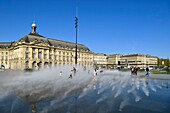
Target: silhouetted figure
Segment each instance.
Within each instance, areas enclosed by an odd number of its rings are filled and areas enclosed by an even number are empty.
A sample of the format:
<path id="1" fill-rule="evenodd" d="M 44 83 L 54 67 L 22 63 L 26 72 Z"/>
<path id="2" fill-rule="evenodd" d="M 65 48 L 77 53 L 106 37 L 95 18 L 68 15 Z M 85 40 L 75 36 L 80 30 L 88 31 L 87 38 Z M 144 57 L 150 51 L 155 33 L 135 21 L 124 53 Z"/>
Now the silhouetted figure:
<path id="1" fill-rule="evenodd" d="M 137 73 L 138 69 L 136 66 L 134 69 L 134 73 L 137 77 Z"/>
<path id="2" fill-rule="evenodd" d="M 73 67 L 74 76 L 76 73 L 76 69 L 77 68 Z"/>
<path id="3" fill-rule="evenodd" d="M 73 71 L 72 69 L 70 75 L 68 79 L 71 78 L 72 80 L 72 71 Z"/>
<path id="4" fill-rule="evenodd" d="M 97 74 L 97 70 L 95 68 L 94 70 L 94 76 L 98 75 Z"/>
<path id="5" fill-rule="evenodd" d="M 145 76 L 149 76 L 149 68 L 147 66 L 146 71 L 146 72 Z"/>
<path id="6" fill-rule="evenodd" d="M 132 65 L 131 70 L 131 75 L 134 75 L 134 67 Z"/>

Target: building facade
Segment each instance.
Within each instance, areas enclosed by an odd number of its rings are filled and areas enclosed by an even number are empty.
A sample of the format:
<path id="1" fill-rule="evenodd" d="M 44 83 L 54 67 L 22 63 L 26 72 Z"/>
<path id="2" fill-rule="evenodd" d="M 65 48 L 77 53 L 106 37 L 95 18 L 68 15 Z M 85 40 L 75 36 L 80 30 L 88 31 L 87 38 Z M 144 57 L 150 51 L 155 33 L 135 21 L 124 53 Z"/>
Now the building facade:
<path id="1" fill-rule="evenodd" d="M 139 54 L 128 54 L 130 55 L 125 55 L 121 56 L 121 59 L 120 63 L 122 67 L 126 67 L 129 68 L 133 66 L 136 67 L 142 68 L 146 68 L 146 66 L 152 67 L 157 66 L 157 59 L 159 58 L 152 56 L 145 55 Z"/>
<path id="2" fill-rule="evenodd" d="M 121 55 L 122 56 L 124 55 L 121 54 L 115 54 L 111 55 L 108 55 L 107 60 L 108 58 L 108 67 L 111 68 L 116 68 L 120 66 Z"/>
<path id="3" fill-rule="evenodd" d="M 108 62 L 107 59 L 107 55 L 105 54 L 97 53 L 95 54 L 94 55 L 94 64 L 102 67 L 106 67 Z"/>
<path id="4" fill-rule="evenodd" d="M 43 36 L 38 34 L 36 31 L 36 24 L 32 24 L 32 32 L 15 42 L 0 42 L 0 68 L 9 69 L 19 70 L 28 69 L 36 69 L 52 67 L 59 65 L 68 65 L 75 64 L 75 51 L 76 45 L 75 43 L 58 40 L 50 38 L 47 38 Z M 115 68 L 122 67 L 129 68 L 133 66 L 135 66 L 141 68 L 145 68 L 146 66 L 153 67 L 158 65 L 158 58 L 153 56 L 138 54 L 131 54 L 127 55 L 117 54 L 110 55 L 102 54 L 94 54 L 91 50 L 90 52 L 89 48 L 81 44 L 77 44 L 78 50 L 78 55 L 77 59 L 78 65 L 88 66 L 97 65 L 101 67 Z"/>
<path id="5" fill-rule="evenodd" d="M 20 69 L 22 70 L 26 68 L 37 69 L 43 68 L 57 66 L 55 65 L 75 64 L 75 43 L 63 41 L 45 37 L 40 35 L 36 32 L 36 24 L 32 24 L 32 32 L 29 34 L 20 39 L 16 42 L 1 42 L 0 45 L 0 60 L 1 58 L 0 66 L 1 68 L 10 69 L 16 69 L 14 70 Z M 83 65 L 88 66 L 93 65 L 93 61 L 94 55 L 93 57 L 93 52 L 90 51 L 89 48 L 81 44 L 77 44 L 78 50 L 78 65 Z"/>

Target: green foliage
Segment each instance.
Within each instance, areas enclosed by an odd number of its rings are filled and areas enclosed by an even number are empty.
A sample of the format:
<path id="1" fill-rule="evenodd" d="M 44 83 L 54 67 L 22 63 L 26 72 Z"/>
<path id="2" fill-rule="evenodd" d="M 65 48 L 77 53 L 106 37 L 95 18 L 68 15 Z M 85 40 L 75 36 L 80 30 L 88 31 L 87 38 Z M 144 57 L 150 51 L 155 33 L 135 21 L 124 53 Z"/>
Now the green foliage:
<path id="1" fill-rule="evenodd" d="M 170 62 L 169 59 L 162 59 L 158 58 L 158 67 L 165 66 L 170 66 Z"/>

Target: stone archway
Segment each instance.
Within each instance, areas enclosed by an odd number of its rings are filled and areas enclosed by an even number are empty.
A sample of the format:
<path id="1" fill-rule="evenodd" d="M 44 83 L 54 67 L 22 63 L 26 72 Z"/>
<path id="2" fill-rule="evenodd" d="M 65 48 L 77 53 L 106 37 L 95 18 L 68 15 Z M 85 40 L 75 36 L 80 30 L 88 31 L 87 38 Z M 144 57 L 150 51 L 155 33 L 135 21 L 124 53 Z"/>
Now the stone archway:
<path id="1" fill-rule="evenodd" d="M 44 62 L 44 68 L 48 68 L 48 62 Z"/>
<path id="2" fill-rule="evenodd" d="M 4 69 L 5 69 L 5 67 L 2 63 L 1 68 Z"/>
<path id="3" fill-rule="evenodd" d="M 32 69 L 34 69 L 34 71 L 37 67 L 36 62 L 35 60 L 32 64 Z"/>
<path id="4" fill-rule="evenodd" d="M 37 62 L 38 70 L 42 68 L 42 63 L 41 60 L 38 64 Z"/>

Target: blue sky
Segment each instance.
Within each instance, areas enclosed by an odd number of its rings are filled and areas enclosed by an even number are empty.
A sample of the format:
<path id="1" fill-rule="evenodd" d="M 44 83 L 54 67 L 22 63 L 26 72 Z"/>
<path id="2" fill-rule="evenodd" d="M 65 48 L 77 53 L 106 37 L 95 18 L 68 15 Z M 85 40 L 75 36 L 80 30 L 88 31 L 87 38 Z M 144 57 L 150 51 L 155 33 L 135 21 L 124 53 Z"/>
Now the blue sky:
<path id="1" fill-rule="evenodd" d="M 169 47 L 170 39 L 170 0 L 78 0 L 78 15 L 79 19 L 78 34 L 78 43 L 84 44 L 90 48 L 90 50 L 96 53 L 114 54 L 118 53 L 125 54 L 134 54 L 132 53 L 148 54 L 164 58 L 170 58 L 170 45 Z M 0 42 L 11 41 L 16 41 L 31 32 L 31 25 L 34 19 L 37 25 L 37 32 L 42 35 L 46 37 L 62 40 L 68 41 L 75 42 L 75 14 L 76 0 L 0 0 Z"/>

